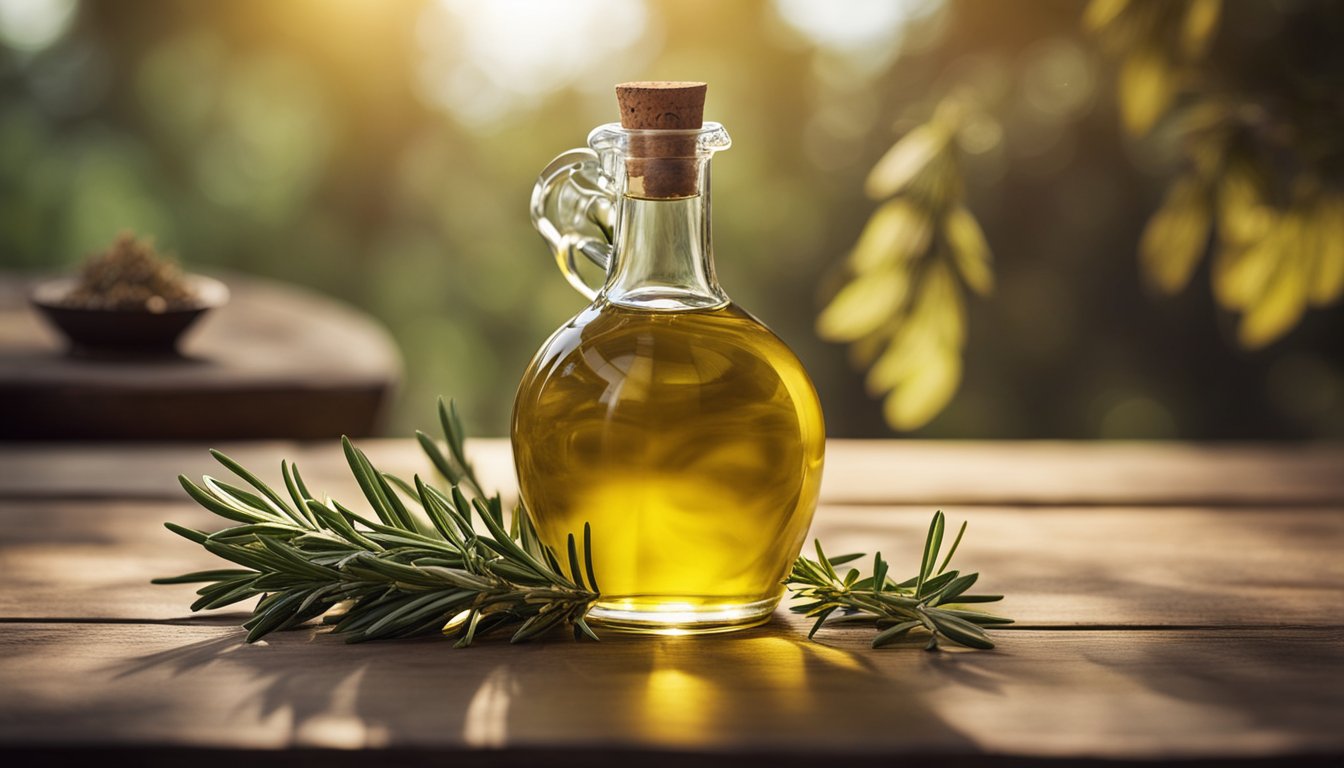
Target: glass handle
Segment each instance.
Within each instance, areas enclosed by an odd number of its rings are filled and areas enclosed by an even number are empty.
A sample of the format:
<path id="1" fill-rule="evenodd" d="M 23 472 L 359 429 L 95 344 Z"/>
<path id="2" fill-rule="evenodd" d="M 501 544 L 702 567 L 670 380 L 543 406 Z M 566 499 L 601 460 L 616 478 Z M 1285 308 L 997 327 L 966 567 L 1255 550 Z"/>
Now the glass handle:
<path id="1" fill-rule="evenodd" d="M 600 287 L 590 285 L 579 270 L 579 256 L 586 258 L 605 272 L 611 263 L 616 197 L 609 181 L 602 172 L 598 155 L 590 149 L 575 149 L 560 155 L 551 162 L 540 175 L 531 197 L 531 216 L 533 224 L 552 249 L 561 272 L 572 286 L 590 300 L 594 300 Z"/>

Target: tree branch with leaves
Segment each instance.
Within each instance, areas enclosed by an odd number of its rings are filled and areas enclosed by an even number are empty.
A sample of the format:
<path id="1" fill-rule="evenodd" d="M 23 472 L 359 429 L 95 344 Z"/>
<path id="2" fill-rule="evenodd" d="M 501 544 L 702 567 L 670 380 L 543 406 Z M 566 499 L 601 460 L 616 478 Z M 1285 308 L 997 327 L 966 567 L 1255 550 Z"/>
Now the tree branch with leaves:
<path id="1" fill-rule="evenodd" d="M 1339 172 L 1344 165 L 1344 109 L 1337 91 L 1310 77 L 1277 77 L 1273 95 L 1240 83 L 1237 78 L 1214 78 L 1206 61 L 1223 12 L 1223 0 L 1094 0 L 1084 14 L 1084 25 L 1120 63 L 1118 96 L 1123 125 L 1132 138 L 1142 139 L 1168 121 L 1184 155 L 1184 167 L 1168 187 L 1163 204 L 1150 218 L 1139 243 L 1140 264 L 1149 283 L 1162 294 L 1173 295 L 1186 288 L 1205 254 L 1212 252 L 1210 273 L 1214 299 L 1226 310 L 1240 314 L 1236 337 L 1243 348 L 1258 349 L 1275 341 L 1295 327 L 1309 307 L 1324 307 L 1344 295 L 1344 193 Z"/>
<path id="2" fill-rule="evenodd" d="M 988 296 L 994 288 L 990 249 L 977 221 L 965 205 L 956 135 L 971 104 L 964 93 L 944 99 L 931 120 L 906 134 L 875 164 L 864 187 L 869 197 L 883 202 L 870 218 L 846 260 L 850 278 L 818 316 L 817 331 L 823 339 L 850 344 L 854 362 L 868 368 L 865 385 L 872 396 L 883 396 L 886 423 L 899 431 L 922 427 L 944 408 L 958 388 L 962 375 L 962 351 L 966 338 L 965 292 Z"/>
<path id="3" fill-rule="evenodd" d="M 1139 264 L 1148 283 L 1160 294 L 1173 295 L 1185 289 L 1208 253 L 1213 296 L 1222 308 L 1238 314 L 1237 340 L 1246 349 L 1262 348 L 1291 331 L 1309 309 L 1333 304 L 1344 294 L 1344 85 L 1337 74 L 1288 70 L 1267 75 L 1273 89 L 1246 84 L 1237 76 L 1216 77 L 1209 60 L 1225 10 L 1222 0 L 1093 0 L 1082 14 L 1082 25 L 1116 64 L 1120 123 L 1132 141 L 1151 141 L 1165 130 L 1175 137 L 1184 160 L 1138 240 Z M 865 385 L 871 395 L 884 398 L 884 417 L 891 428 L 905 432 L 924 426 L 947 406 L 961 382 L 967 293 L 988 296 L 995 286 L 990 250 L 973 214 L 965 206 L 958 133 L 982 107 L 974 89 L 964 86 L 941 102 L 931 119 L 901 136 L 873 167 L 864 188 L 879 203 L 846 259 L 847 280 L 819 314 L 816 331 L 825 340 L 849 344 L 855 365 L 867 369 Z M 1327 24 L 1342 15 L 1319 0 L 1294 5 L 1291 12 L 1318 16 Z"/>

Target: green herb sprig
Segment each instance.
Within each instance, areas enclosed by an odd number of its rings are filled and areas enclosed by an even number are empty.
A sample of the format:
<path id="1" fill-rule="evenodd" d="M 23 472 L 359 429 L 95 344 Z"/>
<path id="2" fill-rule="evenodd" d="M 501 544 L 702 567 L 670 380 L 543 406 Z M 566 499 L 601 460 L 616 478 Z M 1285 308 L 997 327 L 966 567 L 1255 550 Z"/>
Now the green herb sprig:
<path id="1" fill-rule="evenodd" d="M 599 593 L 591 564 L 591 532 L 585 525 L 582 561 L 573 534 L 568 537 L 569 572 L 561 567 L 554 552 L 543 544 L 521 506 L 513 513 L 510 529 L 506 529 L 500 495 L 485 496 L 463 449 L 464 436 L 454 407 L 440 402 L 439 410 L 449 449 L 447 454 L 421 433 L 421 445 L 452 486 L 444 492 L 415 476 L 412 484 L 376 469 L 364 453 L 343 438 L 345 457 L 377 520 L 369 519 L 330 499 L 318 500 L 305 484 L 297 466 L 282 461 L 286 498 L 232 459 L 214 450 L 211 455 L 253 489 L 249 490 L 206 476 L 199 485 L 182 475 L 178 478 L 188 494 L 204 508 L 240 524 L 211 534 L 167 522 L 167 528 L 242 569 L 210 570 L 154 581 L 161 584 L 206 582 L 191 610 L 219 608 L 262 595 L 245 626 L 250 642 L 321 616 L 350 642 L 412 636 L 445 631 L 455 635 L 459 646 L 468 646 L 477 636 L 508 630 L 513 642 L 529 640 L 561 625 L 597 639 L 583 617 Z M 402 495 L 424 514 L 413 514 Z M 476 531 L 473 516 L 486 530 Z"/>
<path id="2" fill-rule="evenodd" d="M 839 610 L 838 619 L 874 620 L 879 631 L 871 643 L 874 649 L 897 641 L 916 629 L 929 632 L 926 650 L 936 650 L 941 639 L 972 648 L 989 649 L 995 647 L 982 627 L 1009 624 L 1012 620 L 966 608 L 969 604 L 993 602 L 1003 599 L 1001 595 L 974 595 L 966 593 L 978 580 L 978 574 L 946 570 L 967 528 L 964 522 L 942 562 L 938 565 L 945 527 L 945 515 L 939 510 L 933 517 L 926 539 L 918 575 L 899 583 L 888 577 L 889 566 L 880 553 L 875 553 L 872 575 L 861 579 L 858 569 L 851 569 L 841 578 L 836 567 L 863 558 L 864 554 L 851 554 L 830 558 L 824 552 L 820 541 L 814 541 L 817 560 L 799 556 L 786 583 L 795 597 L 809 602 L 793 606 L 791 610 L 816 619 L 809 633 L 809 639 Z"/>
<path id="3" fill-rule="evenodd" d="M 512 642 L 528 641 L 560 628 L 597 640 L 585 617 L 600 595 L 592 560 L 591 529 L 585 524 L 581 550 L 573 534 L 567 538 L 566 567 L 540 537 L 520 502 L 506 525 L 500 494 L 486 495 L 465 452 L 465 433 L 454 405 L 439 401 L 439 418 L 447 450 L 423 432 L 416 432 L 419 444 L 449 485 L 443 490 L 415 476 L 411 483 L 380 470 L 346 438 L 342 440 L 346 460 L 373 514 L 361 515 L 329 497 L 319 500 L 309 489 L 296 465 L 282 461 L 283 495 L 230 457 L 212 450 L 215 458 L 248 488 L 206 476 L 198 483 L 180 475 L 181 486 L 201 507 L 238 524 L 212 534 L 166 522 L 166 528 L 241 568 L 209 570 L 154 581 L 159 584 L 203 583 L 191 610 L 216 609 L 261 596 L 245 626 L 249 643 L 320 617 L 349 642 L 446 633 L 464 648 L 483 635 L 508 633 Z M 847 618 L 875 618 L 880 630 L 873 647 L 879 647 L 921 625 L 931 633 L 930 648 L 937 648 L 938 637 L 975 648 L 993 647 L 980 627 L 1010 621 L 952 606 L 1000 599 L 964 594 L 977 577 L 946 570 L 961 533 L 936 574 L 932 569 L 942 543 L 943 515 L 935 514 L 919 576 L 897 585 L 886 577 L 887 563 L 877 554 L 873 576 L 860 580 L 855 570 L 841 579 L 834 568 L 863 555 L 827 558 L 817 542 L 818 561 L 799 556 L 785 585 L 799 597 L 813 601 L 792 609 L 818 618 L 809 638 L 838 610 Z"/>

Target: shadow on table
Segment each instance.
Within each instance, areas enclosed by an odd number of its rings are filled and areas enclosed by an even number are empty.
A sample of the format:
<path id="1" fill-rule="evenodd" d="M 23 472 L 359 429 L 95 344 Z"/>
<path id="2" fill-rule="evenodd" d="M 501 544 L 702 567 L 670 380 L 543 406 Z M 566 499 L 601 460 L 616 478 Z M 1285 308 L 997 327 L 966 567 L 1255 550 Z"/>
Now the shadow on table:
<path id="1" fill-rule="evenodd" d="M 147 655 L 113 670 L 120 679 L 152 676 L 209 696 L 235 699 L 224 715 L 236 724 L 288 719 L 291 745 L 336 748 L 415 745 L 497 747 L 542 744 L 557 747 L 628 747 L 774 754 L 792 749 L 870 751 L 899 746 L 903 751 L 975 751 L 966 738 L 930 708 L 926 695 L 938 687 L 955 684 L 993 695 L 998 689 L 990 671 L 967 661 L 970 655 L 891 651 L 880 671 L 861 655 L 807 639 L 789 621 L 778 619 L 764 627 L 739 634 L 698 638 L 606 636 L 601 643 L 558 641 L 511 646 L 501 639 L 460 650 L 437 638 L 351 645 L 312 629 L 281 633 L 249 647 L 238 632 Z"/>
<path id="2" fill-rule="evenodd" d="M 1290 738 L 1298 744 L 1322 741 L 1317 746 L 1338 754 L 1344 744 L 1339 732 L 1340 713 L 1344 712 L 1344 687 L 1329 683 L 1344 667 L 1344 630 L 1339 627 L 1261 627 L 1206 629 L 1195 636 L 1177 632 L 1163 642 L 1136 644 L 1102 653 L 1084 646 L 1079 655 L 1102 664 L 1132 682 L 1171 701 L 1187 704 L 1188 721 L 1182 724 L 1194 731 L 1214 731 L 1218 722 L 1234 718 L 1241 734 L 1263 734 L 1266 744 Z"/>

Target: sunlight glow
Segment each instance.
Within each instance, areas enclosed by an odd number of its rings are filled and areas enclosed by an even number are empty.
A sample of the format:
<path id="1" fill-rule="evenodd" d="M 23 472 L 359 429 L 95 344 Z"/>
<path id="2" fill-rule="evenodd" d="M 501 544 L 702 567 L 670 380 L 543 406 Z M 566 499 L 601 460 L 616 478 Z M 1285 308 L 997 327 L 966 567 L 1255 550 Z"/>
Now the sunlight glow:
<path id="1" fill-rule="evenodd" d="M 463 739 L 473 747 L 505 747 L 508 733 L 508 716 L 511 702 L 518 692 L 518 685 L 508 666 L 499 666 L 489 673 L 473 695 L 464 717 L 463 728 Z"/>
<path id="2" fill-rule="evenodd" d="M 629 54 L 643 36 L 649 20 L 644 3 L 613 0 L 578 0 L 561 4 L 544 0 L 499 0 L 487 4 L 465 0 L 439 0 L 426 8 L 419 21 L 418 34 L 423 53 L 418 80 L 421 98 L 471 126 L 484 127 L 501 121 L 512 113 L 536 107 L 547 94 L 590 81 L 604 84 L 621 76 L 614 68 L 619 57 L 625 71 L 630 69 Z"/>
<path id="3" fill-rule="evenodd" d="M 776 12 L 791 28 L 819 47 L 835 49 L 863 48 L 886 42 L 899 42 L 907 25 L 913 20 L 931 15 L 942 5 L 941 0 L 848 0 L 843 4 L 819 3 L 814 0 L 775 0 Z"/>
<path id="4" fill-rule="evenodd" d="M 659 743 L 678 743 L 702 733 L 706 726 L 714 721 L 725 700 L 724 691 L 710 678 L 696 675 L 665 659 L 672 654 L 656 653 L 655 658 L 662 662 L 647 675 L 640 711 L 639 723 L 644 735 Z"/>
<path id="5" fill-rule="evenodd" d="M 19 50 L 36 51 L 46 48 L 62 37 L 70 28 L 77 14 L 77 0 L 0 0 L 0 43 Z"/>

